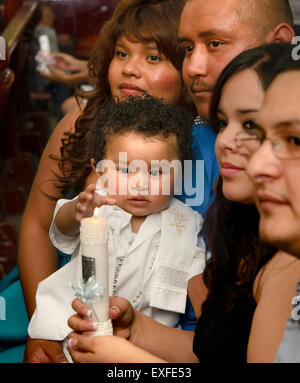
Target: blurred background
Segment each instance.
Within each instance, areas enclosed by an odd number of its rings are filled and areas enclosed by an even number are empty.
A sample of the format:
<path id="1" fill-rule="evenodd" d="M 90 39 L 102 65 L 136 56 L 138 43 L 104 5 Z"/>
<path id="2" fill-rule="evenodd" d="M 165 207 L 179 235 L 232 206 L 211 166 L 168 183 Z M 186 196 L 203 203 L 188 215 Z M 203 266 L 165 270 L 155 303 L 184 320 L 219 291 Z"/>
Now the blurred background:
<path id="1" fill-rule="evenodd" d="M 67 53 L 80 60 L 88 60 L 99 32 L 103 24 L 111 15 L 116 5 L 119 0 L 41 0 L 37 1 L 7 0 L 0 0 L 0 34 L 5 40 L 5 60 L 0 59 L 0 279 L 10 272 L 16 263 L 19 226 L 34 176 L 38 166 L 40 156 L 51 133 L 59 121 L 71 106 L 75 105 L 74 90 L 89 83 L 86 77 L 82 83 L 67 84 L 48 80 L 42 77 L 37 70 L 36 55 L 40 48 L 39 35 L 46 34 L 49 38 L 51 51 Z"/>

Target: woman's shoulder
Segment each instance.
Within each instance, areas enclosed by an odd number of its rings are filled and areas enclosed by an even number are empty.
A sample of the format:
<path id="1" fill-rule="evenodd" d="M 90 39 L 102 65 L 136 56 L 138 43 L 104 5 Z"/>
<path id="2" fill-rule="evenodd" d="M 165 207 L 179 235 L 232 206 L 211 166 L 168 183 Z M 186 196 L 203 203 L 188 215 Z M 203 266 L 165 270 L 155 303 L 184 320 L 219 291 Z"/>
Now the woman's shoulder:
<path id="1" fill-rule="evenodd" d="M 254 283 L 253 292 L 256 301 L 259 300 L 262 294 L 277 294 L 278 296 L 284 293 L 285 290 L 296 289 L 297 283 L 300 278 L 300 259 L 297 258 L 287 253 L 280 251 L 276 253 L 258 273 Z"/>
<path id="2" fill-rule="evenodd" d="M 70 111 L 60 120 L 55 129 L 54 132 L 60 133 L 73 131 L 75 128 L 75 123 L 78 117 L 82 114 L 82 110 L 78 107 L 76 107 Z"/>
<path id="3" fill-rule="evenodd" d="M 58 123 L 51 135 L 45 148 L 44 152 L 44 156 L 48 157 L 49 154 L 56 155 L 60 155 L 61 140 L 65 137 L 65 133 L 71 132 L 75 130 L 75 123 L 78 117 L 81 115 L 82 111 L 81 111 L 78 106 L 65 115 Z"/>

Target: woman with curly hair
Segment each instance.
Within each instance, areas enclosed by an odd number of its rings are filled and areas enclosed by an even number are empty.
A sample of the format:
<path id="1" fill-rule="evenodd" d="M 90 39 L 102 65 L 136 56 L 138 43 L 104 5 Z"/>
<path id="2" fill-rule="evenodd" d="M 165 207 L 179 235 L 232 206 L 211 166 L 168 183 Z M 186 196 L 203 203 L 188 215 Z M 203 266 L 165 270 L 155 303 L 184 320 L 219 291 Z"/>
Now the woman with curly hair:
<path id="1" fill-rule="evenodd" d="M 88 64 L 90 78 L 97 87 L 90 93 L 83 96 L 89 100 L 84 110 L 76 109 L 65 116 L 60 122 L 52 134 L 41 157 L 38 170 L 27 203 L 21 225 L 19 243 L 18 265 L 22 287 L 18 278 L 18 269 L 16 269 L 1 282 L 1 294 L 6 300 L 6 312 L 7 320 L 0 323 L 0 338 L 6 345 L 0 354 L 0 361 L 10 361 L 21 362 L 23 358 L 24 345 L 27 335 L 28 317 L 32 317 L 35 307 L 35 295 L 38 283 L 47 277 L 68 260 L 65 255 L 60 259 L 49 238 L 49 230 L 56 200 L 49 200 L 48 195 L 59 198 L 65 195 L 66 190 L 57 187 L 58 183 L 55 174 L 63 176 L 68 170 L 68 163 L 63 161 L 61 169 L 49 156 L 60 158 L 64 156 L 70 146 L 69 134 L 81 134 L 77 132 L 91 129 L 97 110 L 107 97 L 150 94 L 168 102 L 187 106 L 180 69 L 184 53 L 177 47 L 177 32 L 184 0 L 147 1 L 143 0 L 123 0 L 117 6 L 111 19 L 105 24 L 100 32 L 97 44 Z M 25 360 L 30 360 L 34 348 L 39 350 L 39 360 L 48 361 L 59 361 L 62 354 L 54 342 L 42 343 L 29 344 Z M 81 174 L 76 179 L 72 192 L 77 193 L 83 189 L 87 176 L 91 171 L 90 161 L 80 164 Z M 17 346 L 15 356 L 11 346 Z M 81 150 L 84 158 L 85 148 Z M 24 304 L 25 297 L 26 309 Z"/>

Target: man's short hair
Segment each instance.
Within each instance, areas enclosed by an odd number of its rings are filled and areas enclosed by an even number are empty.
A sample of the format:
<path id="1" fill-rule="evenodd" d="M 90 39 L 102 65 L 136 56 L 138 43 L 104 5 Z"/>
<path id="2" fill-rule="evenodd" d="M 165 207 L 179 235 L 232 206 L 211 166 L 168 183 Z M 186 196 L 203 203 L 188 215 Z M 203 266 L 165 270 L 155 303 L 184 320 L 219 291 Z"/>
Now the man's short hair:
<path id="1" fill-rule="evenodd" d="M 263 38 L 274 28 L 281 23 L 285 23 L 292 27 L 294 23 L 293 20 L 293 14 L 288 0 L 241 0 L 239 6 L 237 10 L 238 17 L 244 22 L 248 23 L 252 23 L 257 29 L 258 34 Z"/>

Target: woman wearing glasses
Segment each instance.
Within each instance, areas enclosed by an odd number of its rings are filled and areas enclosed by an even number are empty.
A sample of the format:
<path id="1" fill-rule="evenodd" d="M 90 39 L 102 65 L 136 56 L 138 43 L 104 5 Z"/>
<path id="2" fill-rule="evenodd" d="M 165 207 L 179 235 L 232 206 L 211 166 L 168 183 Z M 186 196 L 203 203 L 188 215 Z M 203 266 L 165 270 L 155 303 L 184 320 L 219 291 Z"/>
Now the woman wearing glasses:
<path id="1" fill-rule="evenodd" d="M 257 144 L 258 128 L 255 121 L 264 99 L 264 94 L 274 76 L 274 66 L 282 56 L 291 54 L 292 45 L 279 43 L 263 46 L 243 53 L 229 64 L 222 73 L 216 86 L 211 107 L 211 120 L 218 133 L 215 148 L 221 175 L 217 188 L 217 198 L 207 214 L 204 230 L 213 254 L 204 272 L 204 279 L 209 292 L 207 299 L 202 307 L 202 314 L 199 320 L 196 335 L 201 340 L 198 344 L 200 356 L 210 349 L 213 355 L 218 349 L 220 354 L 225 353 L 227 347 L 236 349 L 244 347 L 244 358 L 249 362 L 273 362 L 284 331 L 286 321 L 292 309 L 291 303 L 300 274 L 300 262 L 290 255 L 268 247 L 259 241 L 258 229 L 259 215 L 254 203 L 254 186 L 246 172 L 249 159 L 248 152 L 242 143 L 252 150 Z M 231 336 L 230 343 L 236 342 L 234 346 L 229 346 L 221 332 Z M 203 341 L 208 347 L 202 347 Z"/>
<path id="2" fill-rule="evenodd" d="M 299 186 L 300 138 L 300 116 L 299 101 L 300 61 L 291 60 L 280 62 L 276 68 L 277 75 L 267 92 L 264 104 L 259 115 L 256 139 L 239 142 L 241 149 L 248 150 L 252 156 L 248 164 L 247 171 L 255 184 L 257 197 L 256 201 L 260 216 L 259 232 L 263 239 L 300 259 L 300 209 Z M 299 318 L 300 284 L 299 282 L 292 301 L 294 307 L 287 322 L 285 332 L 275 360 L 281 363 L 300 363 L 300 337 Z"/>
<path id="3" fill-rule="evenodd" d="M 285 44 L 273 44 L 254 49 L 243 53 L 233 60 L 222 73 L 215 88 L 211 109 L 211 121 L 218 134 L 215 149 L 220 168 L 221 177 L 217 186 L 216 200 L 207 213 L 204 229 L 212 255 L 207 264 L 203 277 L 208 293 L 202 308 L 195 335 L 170 329 L 155 323 L 138 312 L 133 313 L 127 306 L 123 321 L 120 317 L 114 332 L 122 336 L 121 332 L 126 332 L 127 337 L 135 346 L 119 338 L 90 340 L 76 333 L 72 334 L 70 351 L 75 360 L 81 362 L 109 362 L 120 361 L 127 362 L 141 360 L 158 362 L 148 354 L 135 347 L 138 346 L 158 357 L 174 362 L 195 361 L 195 354 L 201 362 L 273 362 L 291 309 L 291 302 L 300 273 L 300 262 L 293 257 L 261 243 L 258 236 L 258 226 L 259 218 L 254 199 L 254 186 L 248 177 L 245 170 L 249 159 L 241 149 L 240 135 L 243 131 L 243 139 L 255 137 L 256 129 L 255 119 L 264 99 L 264 94 L 272 79 L 272 68 L 283 55 L 290 54 L 292 46 Z M 68 323 L 77 331 L 86 331 L 88 323 L 73 315 Z M 84 306 L 78 301 L 73 304 L 79 314 L 84 314 Z M 109 356 L 107 351 L 111 346 L 115 351 L 113 356 Z"/>

